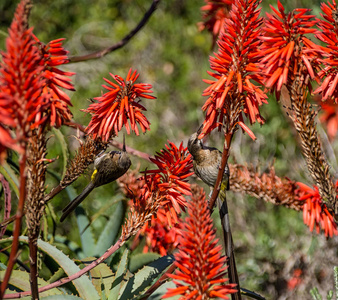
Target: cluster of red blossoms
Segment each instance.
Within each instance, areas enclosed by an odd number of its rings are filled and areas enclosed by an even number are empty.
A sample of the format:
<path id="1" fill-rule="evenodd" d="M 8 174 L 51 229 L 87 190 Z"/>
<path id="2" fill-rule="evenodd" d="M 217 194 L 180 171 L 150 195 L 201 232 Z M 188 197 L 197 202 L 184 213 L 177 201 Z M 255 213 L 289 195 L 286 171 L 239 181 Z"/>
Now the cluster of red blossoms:
<path id="1" fill-rule="evenodd" d="M 150 95 L 152 86 L 150 84 L 140 83 L 135 84 L 135 82 L 139 76 L 135 70 L 133 73 L 131 68 L 125 80 L 118 75 L 110 74 L 117 83 L 117 84 L 105 78 L 104 79 L 108 85 L 101 85 L 108 90 L 108 92 L 99 97 L 93 98 L 98 101 L 92 104 L 84 111 L 92 114 L 92 118 L 87 128 L 86 129 L 89 134 L 93 134 L 93 138 L 101 137 L 102 141 L 107 141 L 115 134 L 116 136 L 121 129 L 124 125 L 128 134 L 133 131 L 139 136 L 139 131 L 137 124 L 140 126 L 142 133 L 149 129 L 149 122 L 142 112 L 147 109 L 139 103 L 139 98 L 155 99 L 155 97 Z"/>
<path id="2" fill-rule="evenodd" d="M 56 67 L 68 63 L 67 53 L 62 46 L 62 39 L 52 41 L 46 45 L 40 42 L 36 36 L 32 33 L 32 29 L 28 29 L 26 10 L 27 2 L 23 1 L 19 4 L 15 13 L 13 21 L 9 29 L 9 35 L 6 41 L 6 51 L 2 53 L 2 61 L 0 65 L 0 114 L 1 118 L 0 129 L 1 133 L 0 144 L 0 148 L 1 152 L 8 147 L 18 151 L 18 145 L 25 141 L 28 136 L 30 130 L 39 126 L 43 128 L 48 125 L 58 127 L 62 125 L 65 121 L 69 121 L 72 115 L 68 107 L 71 105 L 69 96 L 59 88 L 70 90 L 74 90 L 69 78 L 73 73 L 62 71 Z M 11 129 L 15 130 L 16 136 L 14 140 L 10 131 Z"/>
<path id="3" fill-rule="evenodd" d="M 311 232 L 315 228 L 317 233 L 320 233 L 321 228 L 323 230 L 326 237 L 333 237 L 333 235 L 338 235 L 337 225 L 333 217 L 329 212 L 325 204 L 321 199 L 319 193 L 317 186 L 312 189 L 303 183 L 297 182 L 299 189 L 294 192 L 298 195 L 298 201 L 304 201 L 303 210 L 303 217 L 304 223 L 308 226 Z M 338 189 L 338 180 L 336 183 L 336 189 Z"/>
<path id="4" fill-rule="evenodd" d="M 169 274 L 176 284 L 176 288 L 168 290 L 164 298 L 181 295 L 183 299 L 206 299 L 217 298 L 228 299 L 228 295 L 235 292 L 236 284 L 225 284 L 229 280 L 226 278 L 226 257 L 222 255 L 222 247 L 217 245 L 218 241 L 210 214 L 204 191 L 200 188 L 193 196 L 187 204 L 188 214 L 184 221 L 180 223 L 179 251 L 174 254 L 175 258 L 175 264 L 177 267 L 175 274 Z"/>

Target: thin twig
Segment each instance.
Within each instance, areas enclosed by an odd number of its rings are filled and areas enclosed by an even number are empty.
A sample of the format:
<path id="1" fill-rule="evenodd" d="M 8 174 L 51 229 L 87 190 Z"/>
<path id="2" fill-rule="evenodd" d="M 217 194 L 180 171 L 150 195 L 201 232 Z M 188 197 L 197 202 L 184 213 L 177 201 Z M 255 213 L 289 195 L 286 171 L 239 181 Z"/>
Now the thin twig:
<path id="1" fill-rule="evenodd" d="M 122 47 L 128 43 L 142 28 L 148 21 L 150 17 L 156 9 L 160 1 L 161 0 L 153 0 L 153 2 L 151 6 L 137 26 L 119 42 L 109 47 L 102 50 L 91 53 L 86 55 L 78 56 L 74 56 L 70 57 L 70 62 L 77 62 L 86 61 L 92 59 L 100 58 L 111 52 L 116 50 Z"/>

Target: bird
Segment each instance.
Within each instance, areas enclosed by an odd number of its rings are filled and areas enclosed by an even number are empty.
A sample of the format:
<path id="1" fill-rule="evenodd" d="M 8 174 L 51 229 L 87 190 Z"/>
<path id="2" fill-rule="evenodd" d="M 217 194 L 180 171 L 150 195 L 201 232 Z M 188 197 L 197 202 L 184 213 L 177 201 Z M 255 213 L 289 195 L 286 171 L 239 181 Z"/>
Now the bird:
<path id="1" fill-rule="evenodd" d="M 98 156 L 94 161 L 94 170 L 91 177 L 91 180 L 81 193 L 63 209 L 63 213 L 60 219 L 60 222 L 63 222 L 66 217 L 85 199 L 94 188 L 107 184 L 116 180 L 126 173 L 131 165 L 130 159 L 126 151 L 125 144 L 125 137 L 123 140 L 123 147 L 122 151 L 111 151 Z"/>
<path id="2" fill-rule="evenodd" d="M 191 135 L 188 141 L 188 150 L 193 158 L 193 168 L 196 175 L 205 183 L 210 187 L 213 188 L 216 182 L 220 166 L 221 166 L 222 154 L 217 148 L 205 146 L 203 143 L 202 139 L 197 138 L 199 137 L 201 127 L 199 130 Z M 230 174 L 228 165 L 226 165 L 223 175 L 221 186 L 221 190 L 229 190 L 229 178 Z"/>
<path id="3" fill-rule="evenodd" d="M 188 150 L 193 158 L 193 168 L 196 175 L 211 188 L 211 192 L 215 185 L 222 159 L 222 152 L 217 149 L 218 148 L 204 146 L 202 139 L 197 138 L 200 134 L 203 124 L 197 131 L 191 135 L 188 141 Z M 229 260 L 228 267 L 229 278 L 231 283 L 237 283 L 239 289 L 239 284 L 238 277 L 234 255 L 234 250 L 230 225 L 229 214 L 227 204 L 225 191 L 229 190 L 230 184 L 229 180 L 230 172 L 227 163 L 222 178 L 221 187 L 216 202 L 218 207 L 223 231 L 225 247 L 225 252 Z M 236 299 L 239 299 L 236 293 Z"/>

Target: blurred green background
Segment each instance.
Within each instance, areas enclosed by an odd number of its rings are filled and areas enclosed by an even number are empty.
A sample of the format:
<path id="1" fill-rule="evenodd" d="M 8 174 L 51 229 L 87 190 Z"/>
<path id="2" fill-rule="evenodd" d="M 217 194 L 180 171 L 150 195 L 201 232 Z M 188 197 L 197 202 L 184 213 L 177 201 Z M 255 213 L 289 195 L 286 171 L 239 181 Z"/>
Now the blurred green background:
<path id="1" fill-rule="evenodd" d="M 152 155 L 161 149 L 168 140 L 178 144 L 182 141 L 186 144 L 189 135 L 197 129 L 203 120 L 202 106 L 205 100 L 201 95 L 206 86 L 203 80 L 209 78 L 206 72 L 209 68 L 208 58 L 211 53 L 211 35 L 207 32 L 199 32 L 196 24 L 201 21 L 200 8 L 205 1 L 162 0 L 147 24 L 126 46 L 100 59 L 66 65 L 63 69 L 76 72 L 72 79 L 77 92 L 70 93 L 73 106 L 74 121 L 87 126 L 91 116 L 79 111 L 88 107 L 90 98 L 100 96 L 103 91 L 103 77 L 110 78 L 109 72 L 125 77 L 130 67 L 141 73 L 138 82 L 151 83 L 156 100 L 144 100 L 143 104 L 148 110 L 145 114 L 151 123 L 151 131 L 139 136 L 127 136 L 126 141 L 129 146 Z M 309 288 L 317 285 L 322 293 L 333 287 L 333 264 L 338 262 L 337 237 L 327 241 L 323 236 L 311 233 L 302 221 L 302 214 L 282 207 L 275 207 L 262 201 L 237 194 L 229 194 L 229 200 L 238 269 L 243 287 L 262 293 L 268 299 L 310 299 Z M 116 43 L 138 24 L 151 4 L 150 0 L 96 1 L 82 0 L 35 1 L 29 22 L 39 39 L 44 42 L 63 37 L 67 39 L 64 45 L 71 55 L 81 55 L 104 48 Z M 254 125 L 252 129 L 258 139 L 254 142 L 238 130 L 233 143 L 230 161 L 252 165 L 262 172 L 266 171 L 274 164 L 277 174 L 312 185 L 305 163 L 298 146 L 295 133 L 279 104 L 271 97 L 268 105 L 262 106 L 262 114 L 267 122 L 264 126 Z M 89 216 L 103 209 L 109 215 L 109 205 L 105 203 L 118 188 L 103 187 L 93 192 L 83 204 Z M 18 1 L 0 0 L 0 48 L 4 49 L 5 38 Z M 59 140 L 54 136 L 49 142 L 48 157 L 61 157 L 52 166 L 53 171 L 62 174 L 62 154 Z M 67 236 L 72 240 L 79 242 L 79 232 L 72 226 L 75 218 L 56 226 L 56 233 Z M 320 1 L 282 1 L 287 10 L 299 7 L 311 8 L 318 17 L 320 12 Z M 336 143 L 329 145 L 324 129 L 320 126 L 319 130 L 333 170 L 337 170 Z M 75 129 L 61 128 L 72 154 L 78 146 Z M 296 289 L 288 290 L 287 283 L 296 268 L 303 269 L 302 282 Z M 66 192 L 62 192 L 52 203 L 57 216 L 69 200 Z M 208 144 L 221 148 L 223 142 L 221 134 L 213 133 Z M 89 180 L 88 174 L 72 185 L 78 193 Z M 133 156 L 133 169 L 141 165 L 141 169 L 153 166 Z M 276 6 L 276 2 L 263 0 L 262 11 L 270 10 L 269 2 Z M 96 230 L 101 231 L 102 222 L 98 221 L 92 224 Z M 58 182 L 49 176 L 49 189 Z M 122 134 L 116 139 L 122 142 Z M 217 225 L 218 216 L 214 214 Z"/>

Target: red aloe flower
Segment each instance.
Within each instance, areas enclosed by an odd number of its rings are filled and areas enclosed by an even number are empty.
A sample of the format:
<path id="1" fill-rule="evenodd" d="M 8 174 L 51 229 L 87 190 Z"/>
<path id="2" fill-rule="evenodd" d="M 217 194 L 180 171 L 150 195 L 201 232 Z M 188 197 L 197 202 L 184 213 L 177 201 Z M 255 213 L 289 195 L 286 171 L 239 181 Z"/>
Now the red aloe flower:
<path id="1" fill-rule="evenodd" d="M 9 29 L 9 35 L 6 41 L 6 52 L 2 52 L 2 61 L 0 65 L 0 92 L 1 114 L 7 117 L 0 119 L 1 125 L 9 126 L 16 129 L 17 140 L 22 141 L 27 137 L 30 126 L 37 126 L 40 122 L 39 115 L 40 111 L 44 104 L 46 95 L 43 94 L 43 88 L 46 83 L 43 73 L 43 66 L 41 66 L 41 56 L 32 36 L 32 29 L 27 29 L 27 16 L 25 10 L 26 2 L 22 1 L 18 6 L 14 16 L 13 21 Z"/>
<path id="2" fill-rule="evenodd" d="M 46 114 L 48 117 L 48 123 L 52 126 L 60 127 L 63 123 L 71 120 L 72 114 L 68 107 L 72 105 L 70 101 L 70 97 L 58 87 L 73 91 L 75 90 L 69 77 L 76 74 L 72 72 L 66 72 L 59 69 L 56 67 L 64 64 L 68 64 L 69 60 L 67 55 L 68 53 L 62 46 L 63 38 L 51 41 L 46 45 L 40 42 L 36 36 L 34 37 L 39 47 L 43 59 L 41 62 L 45 69 L 44 75 L 46 79 L 47 92 L 50 96 L 46 103 Z"/>
<path id="3" fill-rule="evenodd" d="M 147 110 L 135 99 L 139 98 L 156 99 L 156 97 L 150 95 L 152 86 L 144 83 L 135 84 L 135 82 L 140 75 L 136 73 L 136 69 L 132 74 L 132 69 L 130 69 L 125 81 L 121 76 L 110 74 L 118 84 L 116 84 L 109 80 L 104 78 L 108 85 L 101 85 L 109 91 L 102 96 L 94 98 L 97 102 L 92 104 L 84 111 L 92 114 L 92 118 L 86 130 L 88 133 L 92 133 L 95 139 L 99 137 L 104 141 L 108 141 L 113 134 L 118 134 L 124 124 L 128 133 L 132 130 L 139 136 L 138 123 L 143 133 L 144 132 L 149 129 L 149 122 L 142 112 Z"/>
<path id="4" fill-rule="evenodd" d="M 243 0 L 234 0 L 229 16 L 224 22 L 224 27 L 218 41 L 219 50 L 215 57 L 210 57 L 210 67 L 214 72 L 207 72 L 217 80 L 205 80 L 210 86 L 204 91 L 203 95 L 209 97 L 206 101 L 202 108 L 206 113 L 202 135 L 206 134 L 219 125 L 219 131 L 223 123 L 228 123 L 230 127 L 238 124 L 253 137 L 253 133 L 244 124 L 241 112 L 248 116 L 251 123 L 255 122 L 264 123 L 259 111 L 259 106 L 263 103 L 267 103 L 267 95 L 261 90 L 262 78 L 259 72 L 259 47 L 261 43 L 259 38 L 262 19 L 258 17 L 260 10 L 257 8 L 260 1 L 254 0 L 245 1 Z M 254 85 L 255 81 L 259 85 Z"/>
<path id="5" fill-rule="evenodd" d="M 176 285 L 176 289 L 169 289 L 163 298 L 167 298 L 177 295 L 181 295 L 181 299 L 204 299 L 217 298 L 228 299 L 227 295 L 235 292 L 235 284 L 224 284 L 229 280 L 225 278 L 227 266 L 226 265 L 226 257 L 222 256 L 222 248 L 218 243 L 207 203 L 204 192 L 194 196 L 188 203 L 188 217 L 180 224 L 181 232 L 179 251 L 174 254 L 175 258 L 175 265 L 178 267 L 174 274 L 168 274 L 169 277 L 173 278 Z"/>
<path id="6" fill-rule="evenodd" d="M 149 251 L 158 253 L 164 256 L 172 252 L 177 246 L 179 242 L 178 239 L 178 223 L 174 224 L 174 226 L 169 226 L 168 219 L 166 213 L 164 209 L 160 208 L 156 213 L 156 217 L 153 215 L 151 221 L 145 224 L 140 233 L 145 236 L 146 242 L 142 252 L 149 252 Z"/>
<path id="7" fill-rule="evenodd" d="M 327 131 L 328 136 L 331 141 L 336 137 L 338 129 L 338 104 L 334 103 L 334 101 L 332 98 L 324 102 L 320 101 L 321 100 L 316 97 L 314 97 L 314 99 L 321 107 L 320 115 L 319 119 L 321 123 L 326 125 Z"/>
<path id="8" fill-rule="evenodd" d="M 149 197 L 155 190 L 158 194 L 158 197 L 162 197 L 161 205 L 164 209 L 170 226 L 172 217 L 175 223 L 177 222 L 177 216 L 186 206 L 186 201 L 183 195 L 191 195 L 190 186 L 186 179 L 194 173 L 191 172 L 192 164 L 192 159 L 186 148 L 183 147 L 183 141 L 178 148 L 172 143 L 168 141 L 169 145 L 165 145 L 166 149 L 162 149 L 151 161 L 157 165 L 158 169 L 145 171 L 145 176 L 142 178 L 146 181 L 143 194 L 145 198 Z"/>
<path id="9" fill-rule="evenodd" d="M 200 8 L 203 14 L 202 17 L 204 21 L 198 24 L 201 31 L 205 29 L 212 33 L 213 39 L 213 46 L 219 35 L 219 34 L 223 27 L 224 20 L 227 16 L 233 1 L 231 0 L 205 0 L 205 5 Z"/>
<path id="10" fill-rule="evenodd" d="M 314 49 L 317 46 L 303 36 L 306 34 L 318 31 L 312 27 L 318 20 L 312 15 L 306 15 L 311 9 L 295 9 L 293 12 L 286 14 L 280 1 L 278 1 L 278 10 L 270 6 L 275 14 L 266 13 L 265 23 L 262 29 L 264 34 L 261 38 L 263 42 L 261 49 L 262 61 L 261 59 L 262 67 L 266 77 L 266 86 L 276 92 L 278 99 L 282 85 L 287 83 L 289 78 L 294 75 L 289 73 L 290 70 L 298 70 L 294 67 L 297 66 L 299 61 L 303 61 L 307 71 L 311 78 L 315 77 L 313 69 L 310 63 L 316 56 Z"/>
<path id="11" fill-rule="evenodd" d="M 312 232 L 315 226 L 316 232 L 319 233 L 321 228 L 324 231 L 326 237 L 331 237 L 334 235 L 338 235 L 337 225 L 335 222 L 333 216 L 329 212 L 324 202 L 321 200 L 318 189 L 315 185 L 313 189 L 302 183 L 298 182 L 299 189 L 295 191 L 299 196 L 299 201 L 305 201 L 303 208 L 303 216 L 304 222 L 310 229 Z M 338 188 L 338 180 L 335 187 Z"/>
<path id="12" fill-rule="evenodd" d="M 71 104 L 68 96 L 56 87 L 59 86 L 72 90 L 73 88 L 66 76 L 73 75 L 73 73 L 69 73 L 58 70 L 55 66 L 63 64 L 67 62 L 66 51 L 61 47 L 60 40 L 52 41 L 46 46 L 42 45 L 39 41 L 33 34 L 31 29 L 27 29 L 27 16 L 25 10 L 26 1 L 22 1 L 19 5 L 14 17 L 13 22 L 9 30 L 9 36 L 6 41 L 6 52 L 2 54 L 3 58 L 0 68 L 0 84 L 1 88 L 0 97 L 1 102 L 6 101 L 7 118 L 1 120 L 2 123 L 11 127 L 16 127 L 17 137 L 20 141 L 22 135 L 26 136 L 29 128 L 47 124 L 48 123 L 52 126 L 60 126 L 64 120 L 70 120 L 71 114 L 68 108 Z"/>
<path id="13" fill-rule="evenodd" d="M 328 2 L 327 4 L 323 3 L 321 4 L 321 8 L 323 12 L 322 16 L 326 20 L 318 20 L 316 25 L 322 30 L 316 34 L 317 38 L 326 44 L 327 48 L 321 47 L 324 58 L 320 60 L 324 64 L 324 69 L 319 72 L 318 74 L 321 79 L 325 78 L 323 82 L 313 93 L 322 93 L 322 100 L 326 100 L 332 98 L 336 104 L 338 100 L 338 91 L 337 87 L 338 79 L 338 50 L 337 46 L 338 42 L 337 7 L 335 0 L 332 0 L 332 3 Z"/>

